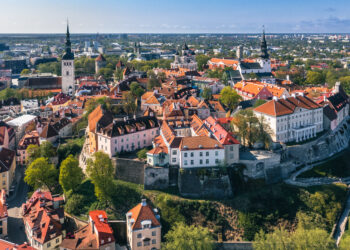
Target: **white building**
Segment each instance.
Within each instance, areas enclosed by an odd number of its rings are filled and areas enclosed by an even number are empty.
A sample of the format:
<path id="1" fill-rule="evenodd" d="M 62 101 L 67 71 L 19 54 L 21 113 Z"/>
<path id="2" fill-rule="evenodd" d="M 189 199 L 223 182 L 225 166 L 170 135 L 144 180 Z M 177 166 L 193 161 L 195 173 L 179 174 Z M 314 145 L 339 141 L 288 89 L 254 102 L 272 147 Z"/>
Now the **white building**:
<path id="1" fill-rule="evenodd" d="M 306 140 L 316 136 L 316 134 L 323 131 L 323 108 L 309 98 L 301 96 L 292 97 L 279 99 L 275 98 L 269 102 L 265 103 L 254 109 L 254 112 L 257 117 L 264 117 L 264 121 L 269 125 L 269 133 L 273 141 L 286 142 L 294 141 L 298 142 Z"/>
<path id="2" fill-rule="evenodd" d="M 25 129 L 29 123 L 35 120 L 36 116 L 32 115 L 23 115 L 21 116 L 16 118 L 6 123 L 15 129 L 16 135 L 16 145 L 22 137 L 23 137 L 25 133 Z"/>

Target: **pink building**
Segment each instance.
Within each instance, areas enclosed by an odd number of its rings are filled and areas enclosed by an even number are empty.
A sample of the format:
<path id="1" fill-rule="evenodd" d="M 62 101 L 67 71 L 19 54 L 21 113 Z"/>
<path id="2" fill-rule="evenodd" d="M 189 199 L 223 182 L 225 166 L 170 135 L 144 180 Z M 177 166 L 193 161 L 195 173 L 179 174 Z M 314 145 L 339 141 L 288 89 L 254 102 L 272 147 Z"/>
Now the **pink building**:
<path id="1" fill-rule="evenodd" d="M 111 157 L 120 152 L 132 151 L 146 147 L 152 145 L 153 138 L 159 134 L 159 127 L 158 122 L 156 118 L 152 116 L 142 117 L 130 119 L 125 118 L 124 120 L 120 121 L 115 120 L 111 123 L 105 127 L 101 128 L 96 128 L 96 131 L 98 143 L 98 150 L 107 153 Z"/>

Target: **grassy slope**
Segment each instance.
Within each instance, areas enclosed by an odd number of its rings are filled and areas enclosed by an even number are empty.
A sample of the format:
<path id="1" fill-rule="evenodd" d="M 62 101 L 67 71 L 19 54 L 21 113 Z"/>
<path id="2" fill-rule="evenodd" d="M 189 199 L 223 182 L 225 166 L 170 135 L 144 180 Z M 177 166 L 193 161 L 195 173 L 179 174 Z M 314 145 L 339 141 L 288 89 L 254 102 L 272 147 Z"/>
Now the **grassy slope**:
<path id="1" fill-rule="evenodd" d="M 174 189 L 163 191 L 143 190 L 142 186 L 121 181 L 116 181 L 118 185 L 113 201 L 113 205 L 100 204 L 97 200 L 93 193 L 93 186 L 89 181 L 85 181 L 81 188 L 74 195 L 82 195 L 84 199 L 82 208 L 77 210 L 81 213 L 77 215 L 87 214 L 89 210 L 96 209 L 106 209 L 111 219 L 124 219 L 127 211 L 141 201 L 141 197 L 147 197 L 152 205 L 160 208 L 163 228 L 163 235 L 167 232 L 174 223 L 178 221 L 183 221 L 188 224 L 193 224 L 208 227 L 212 232 L 215 237 L 219 231 L 223 233 L 224 240 L 237 240 L 246 239 L 251 240 L 260 229 L 267 231 L 278 225 L 283 225 L 290 229 L 294 229 L 296 222 L 296 215 L 299 210 L 310 215 L 322 227 L 330 231 L 341 209 L 341 205 L 346 195 L 346 187 L 341 185 L 336 185 L 318 186 L 310 188 L 298 188 L 282 184 L 260 187 L 244 192 L 240 192 L 234 199 L 221 201 L 214 201 L 198 200 L 181 198 Z"/>

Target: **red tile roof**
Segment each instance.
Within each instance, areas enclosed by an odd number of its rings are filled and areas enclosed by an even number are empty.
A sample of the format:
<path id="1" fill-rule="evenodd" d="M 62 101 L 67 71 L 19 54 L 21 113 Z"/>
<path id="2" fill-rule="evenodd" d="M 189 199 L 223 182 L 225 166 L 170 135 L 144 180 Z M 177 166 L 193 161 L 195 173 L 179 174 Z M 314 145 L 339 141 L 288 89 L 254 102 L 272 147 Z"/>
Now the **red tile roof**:
<path id="1" fill-rule="evenodd" d="M 214 135 L 216 139 L 220 141 L 221 144 L 225 145 L 240 144 L 232 135 L 232 134 L 227 131 L 222 127 L 218 121 L 213 118 L 214 117 L 209 116 L 205 121 L 205 122 Z"/>
<path id="2" fill-rule="evenodd" d="M 95 226 L 98 233 L 99 239 L 98 245 L 101 246 L 105 244 L 110 244 L 108 243 L 114 242 L 113 230 L 112 229 L 108 223 L 108 218 L 106 212 L 102 210 L 95 210 L 89 212 L 89 215 Z"/>

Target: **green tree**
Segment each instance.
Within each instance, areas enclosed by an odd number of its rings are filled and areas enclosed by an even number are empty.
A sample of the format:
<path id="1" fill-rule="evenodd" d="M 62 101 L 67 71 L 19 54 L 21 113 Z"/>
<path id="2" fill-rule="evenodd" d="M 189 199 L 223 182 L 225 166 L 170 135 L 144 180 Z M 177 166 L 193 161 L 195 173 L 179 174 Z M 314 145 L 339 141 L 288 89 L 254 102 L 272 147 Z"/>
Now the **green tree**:
<path id="1" fill-rule="evenodd" d="M 30 70 L 28 69 L 23 69 L 20 74 L 22 77 L 22 75 L 26 75 L 30 74 Z"/>
<path id="2" fill-rule="evenodd" d="M 53 164 L 50 164 L 46 158 L 42 157 L 38 158 L 32 162 L 26 170 L 25 173 L 24 181 L 35 189 L 42 188 L 42 187 L 46 188 L 51 192 L 56 183 L 57 176 L 57 172 Z"/>
<path id="3" fill-rule="evenodd" d="M 140 159 L 146 159 L 147 157 L 147 152 L 150 151 L 146 148 L 142 149 L 137 152 L 137 157 Z"/>
<path id="4" fill-rule="evenodd" d="M 196 61 L 198 66 L 198 70 L 203 71 L 205 68 L 210 58 L 211 57 L 201 54 L 196 56 Z"/>
<path id="5" fill-rule="evenodd" d="M 70 155 L 62 162 L 60 167 L 59 182 L 65 192 L 72 190 L 74 191 L 81 183 L 83 179 L 84 176 L 82 170 L 79 166 L 79 163 L 77 159 L 71 155 Z"/>
<path id="6" fill-rule="evenodd" d="M 239 96 L 237 92 L 229 86 L 225 86 L 221 91 L 220 95 L 220 101 L 225 105 L 231 110 L 233 110 L 237 107 L 238 103 L 242 100 L 241 96 Z"/>
<path id="7" fill-rule="evenodd" d="M 41 155 L 40 149 L 38 145 L 34 145 L 32 144 L 28 146 L 26 150 L 27 156 L 28 154 L 27 161 L 27 165 L 31 165 L 29 164 L 31 163 L 36 159 L 42 156 Z"/>
<path id="8" fill-rule="evenodd" d="M 150 77 L 148 80 L 147 85 L 147 89 L 150 90 L 151 90 L 156 87 L 161 87 L 161 84 L 158 78 L 156 78 Z"/>
<path id="9" fill-rule="evenodd" d="M 265 101 L 267 100 L 259 99 L 257 100 L 256 101 L 253 106 L 255 108 L 267 102 Z"/>
<path id="10" fill-rule="evenodd" d="M 134 97 L 131 93 L 124 93 L 123 96 L 123 104 L 122 102 L 124 112 L 128 114 L 135 114 L 136 110 L 137 110 L 137 106 L 136 101 Z"/>
<path id="11" fill-rule="evenodd" d="M 348 234 L 344 234 L 340 242 L 339 246 L 340 250 L 348 250 L 350 245 L 350 235 Z"/>
<path id="12" fill-rule="evenodd" d="M 97 198 L 101 201 L 107 201 L 110 199 L 113 187 L 113 183 L 114 169 L 111 160 L 108 155 L 102 152 L 97 152 L 93 154 L 93 160 L 89 159 L 87 162 L 87 173 L 95 187 L 95 194 Z"/>
<path id="13" fill-rule="evenodd" d="M 205 250 L 209 250 L 214 249 L 213 239 L 208 229 L 204 228 L 200 226 L 196 226 L 194 225 L 188 226 L 183 223 L 176 223 L 169 232 L 165 235 L 166 241 L 164 245 L 164 249 L 169 250 L 186 249 L 190 249 L 197 250 L 195 249 Z"/>
<path id="14" fill-rule="evenodd" d="M 259 250 L 272 249 L 270 250 L 295 249 L 312 249 L 317 250 L 321 249 L 327 250 L 332 249 L 336 249 L 335 243 L 334 241 L 325 230 L 319 229 L 311 229 L 307 230 L 299 226 L 295 232 L 290 233 L 284 229 L 277 229 L 273 232 L 269 234 L 265 234 L 262 230 L 255 237 L 253 245 L 254 249 Z"/>
<path id="15" fill-rule="evenodd" d="M 308 71 L 307 73 L 306 82 L 307 84 L 316 85 L 323 84 L 325 79 L 324 79 L 323 75 L 319 72 L 313 71 Z"/>
<path id="16" fill-rule="evenodd" d="M 346 93 L 349 95 L 350 93 L 350 76 L 345 76 L 340 78 L 339 79 L 339 80 L 341 84 L 341 85 Z"/>
<path id="17" fill-rule="evenodd" d="M 248 144 L 250 148 L 256 140 L 259 132 L 258 127 L 259 123 L 259 119 L 256 117 L 251 109 L 240 110 L 235 116 L 235 118 L 233 121 L 233 125 L 237 127 L 238 129 L 238 134 L 240 135 L 242 144 L 244 145 Z"/>
<path id="18" fill-rule="evenodd" d="M 50 158 L 55 157 L 57 153 L 55 148 L 54 147 L 51 142 L 47 141 L 45 141 L 41 143 L 40 148 L 40 156 L 46 158 Z"/>
<path id="19" fill-rule="evenodd" d="M 205 87 L 202 92 L 201 95 L 205 100 L 210 100 L 212 97 L 212 92 L 210 88 L 206 87 Z"/>
<path id="20" fill-rule="evenodd" d="M 132 82 L 130 85 L 130 91 L 133 96 L 139 98 L 145 93 L 145 91 L 140 84 L 136 82 Z"/>

